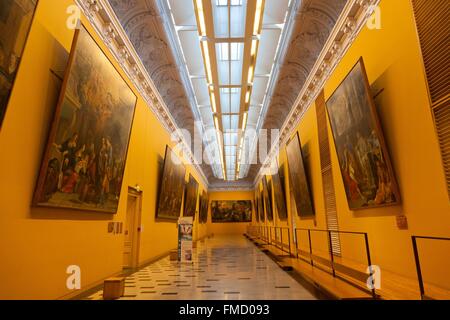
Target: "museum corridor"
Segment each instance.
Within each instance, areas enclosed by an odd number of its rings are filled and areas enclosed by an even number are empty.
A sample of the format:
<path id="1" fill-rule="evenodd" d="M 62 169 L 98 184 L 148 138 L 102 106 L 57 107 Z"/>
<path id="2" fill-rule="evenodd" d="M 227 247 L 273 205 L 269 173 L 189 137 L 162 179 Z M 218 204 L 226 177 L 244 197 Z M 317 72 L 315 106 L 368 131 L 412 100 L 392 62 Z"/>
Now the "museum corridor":
<path id="1" fill-rule="evenodd" d="M 125 282 L 125 294 L 119 300 L 240 300 L 315 300 L 316 298 L 288 274 L 280 269 L 278 265 L 247 239 L 241 235 L 219 236 L 207 239 L 198 243 L 197 247 L 194 251 L 192 263 L 183 263 L 172 261 L 167 257 L 148 266 L 126 277 Z M 79 297 L 80 299 L 97 300 L 103 299 L 101 290 L 86 297 Z"/>
<path id="2" fill-rule="evenodd" d="M 279 305 L 284 299 L 296 312 L 301 309 L 293 300 L 313 306 L 326 300 L 450 300 L 450 46 L 450 0 L 0 0 L 0 300 L 92 300 L 82 304 L 98 305 L 100 300 L 146 300 L 146 306 L 190 301 L 267 300 Z"/>

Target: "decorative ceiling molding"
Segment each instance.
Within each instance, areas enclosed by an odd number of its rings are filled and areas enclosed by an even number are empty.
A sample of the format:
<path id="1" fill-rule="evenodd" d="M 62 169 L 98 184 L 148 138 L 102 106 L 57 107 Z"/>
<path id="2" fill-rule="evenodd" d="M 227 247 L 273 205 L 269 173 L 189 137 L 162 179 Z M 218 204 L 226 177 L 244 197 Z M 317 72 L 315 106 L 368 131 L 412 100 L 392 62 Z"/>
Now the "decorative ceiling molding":
<path id="1" fill-rule="evenodd" d="M 214 184 L 209 188 L 208 192 L 237 192 L 241 191 L 244 192 L 253 191 L 255 187 L 253 183 L 247 184 L 238 184 L 228 183 L 224 183 L 222 184 Z"/>
<path id="2" fill-rule="evenodd" d="M 293 105 L 293 107 L 285 121 L 280 132 L 279 144 L 274 144 L 255 178 L 254 183 L 255 187 L 261 178 L 265 169 L 269 168 L 271 164 L 278 155 L 279 149 L 285 145 L 298 126 L 300 122 L 313 103 L 338 64 L 351 46 L 381 0 L 348 0 L 326 43 L 296 100 Z"/>
<path id="3" fill-rule="evenodd" d="M 182 146 L 182 151 L 185 158 L 194 165 L 198 172 L 203 183 L 209 188 L 209 182 L 202 167 L 197 162 L 189 144 L 179 130 L 177 123 L 155 85 L 147 70 L 122 26 L 122 25 L 107 0 L 75 0 L 77 4 L 108 48 L 133 84 L 147 103 L 150 108 L 168 133 L 176 137 L 176 143 Z"/>
<path id="4" fill-rule="evenodd" d="M 268 142 L 278 138 L 271 136 L 271 129 L 280 130 L 293 107 L 298 94 L 304 86 L 308 77 L 314 66 L 345 6 L 348 0 L 296 0 L 291 3 L 286 31 L 286 37 L 277 58 L 278 63 L 273 73 L 272 81 L 264 101 L 262 113 L 257 126 L 257 133 L 262 129 L 267 130 Z M 261 162 L 266 159 L 260 159 L 260 163 L 249 168 L 249 176 L 256 177 L 261 167 Z M 254 155 L 256 143 L 253 143 L 249 153 Z M 273 145 L 269 142 L 268 150 Z"/>

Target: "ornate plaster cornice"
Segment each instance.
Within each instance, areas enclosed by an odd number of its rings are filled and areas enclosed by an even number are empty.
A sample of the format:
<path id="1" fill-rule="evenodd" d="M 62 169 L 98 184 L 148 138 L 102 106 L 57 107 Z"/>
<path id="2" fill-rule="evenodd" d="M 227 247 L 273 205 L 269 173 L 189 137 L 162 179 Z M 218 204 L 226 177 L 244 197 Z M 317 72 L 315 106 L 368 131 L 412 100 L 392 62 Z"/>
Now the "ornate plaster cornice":
<path id="1" fill-rule="evenodd" d="M 245 186 L 239 185 L 231 184 L 228 186 L 213 186 L 207 191 L 210 192 L 247 192 L 252 191 L 254 190 L 254 186 L 253 184 Z"/>
<path id="2" fill-rule="evenodd" d="M 317 97 L 327 81 L 343 57 L 351 46 L 373 12 L 374 8 L 378 5 L 381 0 L 348 0 L 313 68 L 308 77 L 280 131 L 279 143 L 272 146 L 270 151 L 254 180 L 254 187 L 259 182 L 265 169 L 269 168 L 274 159 L 278 156 L 279 150 L 285 145 L 296 129 L 306 113 Z"/>
<path id="3" fill-rule="evenodd" d="M 77 4 L 108 48 L 112 54 L 152 111 L 169 134 L 176 137 L 176 143 L 182 146 L 183 154 L 188 161 L 194 165 L 201 178 L 203 183 L 209 188 L 209 182 L 202 169 L 197 163 L 191 148 L 180 131 L 166 104 L 161 96 L 129 39 L 113 10 L 107 0 L 75 0 Z"/>

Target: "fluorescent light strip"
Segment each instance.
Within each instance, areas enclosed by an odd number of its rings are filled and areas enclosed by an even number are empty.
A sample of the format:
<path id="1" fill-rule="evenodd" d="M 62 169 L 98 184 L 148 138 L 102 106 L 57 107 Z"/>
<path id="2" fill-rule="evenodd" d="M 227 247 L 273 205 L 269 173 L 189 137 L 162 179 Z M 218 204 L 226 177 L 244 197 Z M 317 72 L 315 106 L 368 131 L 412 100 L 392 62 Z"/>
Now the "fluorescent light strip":
<path id="1" fill-rule="evenodd" d="M 246 94 L 245 101 L 245 102 L 247 105 L 250 101 L 250 90 L 249 88 Z"/>
<path id="2" fill-rule="evenodd" d="M 214 116 L 214 119 L 217 132 L 218 131 L 220 130 L 218 117 L 216 116 Z"/>
<path id="3" fill-rule="evenodd" d="M 216 99 L 214 91 L 213 93 L 212 91 L 210 96 L 211 100 L 211 103 L 213 114 L 216 114 L 217 112 Z"/>
<path id="4" fill-rule="evenodd" d="M 220 164 L 221 164 L 224 176 L 225 181 L 226 179 L 225 167 L 224 165 L 223 158 L 224 160 L 223 153 L 223 148 L 222 143 L 220 130 L 218 129 L 217 128 L 216 132 L 218 144 L 220 160 Z M 218 124 L 218 118 L 216 117 L 215 116 L 216 124 Z"/>
<path id="5" fill-rule="evenodd" d="M 196 0 L 197 10 L 198 10 L 199 24 L 200 32 L 201 36 L 206 36 L 206 26 L 204 12 L 202 0 Z"/>
<path id="6" fill-rule="evenodd" d="M 253 39 L 252 41 L 251 52 L 251 56 L 254 57 L 256 56 L 257 47 L 258 41 L 257 39 Z"/>
<path id="7" fill-rule="evenodd" d="M 263 0 L 257 0 L 256 10 L 255 17 L 254 29 L 253 33 L 254 35 L 258 35 L 260 30 L 261 19 L 262 13 L 262 6 Z"/>
<path id="8" fill-rule="evenodd" d="M 204 57 L 205 61 L 205 65 L 207 76 L 207 80 L 208 84 L 211 84 L 212 82 L 212 75 L 211 62 L 210 60 L 208 42 L 206 41 L 201 41 Z"/>
<path id="9" fill-rule="evenodd" d="M 245 131 L 247 125 L 248 113 L 246 113 L 248 112 L 244 113 L 243 123 L 242 127 L 242 131 Z"/>
<path id="10" fill-rule="evenodd" d="M 248 82 L 249 84 L 253 83 L 254 75 L 254 66 L 250 66 L 248 76 Z"/>

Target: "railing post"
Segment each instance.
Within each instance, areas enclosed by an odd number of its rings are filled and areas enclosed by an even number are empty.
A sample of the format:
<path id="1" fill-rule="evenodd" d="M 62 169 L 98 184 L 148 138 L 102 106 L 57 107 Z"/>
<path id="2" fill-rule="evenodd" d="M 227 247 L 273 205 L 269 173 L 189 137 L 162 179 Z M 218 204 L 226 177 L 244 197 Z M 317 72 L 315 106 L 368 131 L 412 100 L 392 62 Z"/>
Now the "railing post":
<path id="1" fill-rule="evenodd" d="M 296 228 L 294 229 L 295 235 L 295 240 L 294 238 L 296 250 L 296 256 L 297 260 L 299 258 L 298 251 L 298 229 Z"/>
<path id="2" fill-rule="evenodd" d="M 280 228 L 276 227 L 275 232 L 275 236 L 276 240 L 277 248 L 279 248 L 279 229 Z"/>
<path id="3" fill-rule="evenodd" d="M 280 226 L 280 236 L 281 240 L 280 238 L 281 248 L 282 252 L 285 252 L 283 244 L 283 228 L 282 230 Z"/>
<path id="4" fill-rule="evenodd" d="M 312 246 L 311 231 L 312 230 L 308 229 L 308 235 L 309 243 L 310 259 L 311 266 L 314 266 L 314 263 L 312 255 L 313 251 L 312 253 Z"/>
<path id="5" fill-rule="evenodd" d="M 291 249 L 291 241 L 290 234 L 290 230 L 289 226 L 287 230 L 288 234 L 288 244 L 289 252 L 289 256 L 290 258 L 292 254 Z"/>
<path id="6" fill-rule="evenodd" d="M 328 235 L 330 256 L 332 269 L 333 277 L 336 277 L 335 269 L 334 264 L 333 248 L 332 247 L 331 231 L 329 229 L 327 233 Z"/>
<path id="7" fill-rule="evenodd" d="M 266 243 L 268 243 L 268 239 L 267 232 L 268 234 L 267 227 L 267 226 L 264 226 L 265 240 Z"/>
<path id="8" fill-rule="evenodd" d="M 421 270 L 420 261 L 417 244 L 416 236 L 412 236 L 412 241 L 413 247 L 417 273 L 420 291 L 421 298 L 423 301 L 425 293 L 424 287 L 422 274 Z"/>
<path id="9" fill-rule="evenodd" d="M 370 250 L 368 238 L 368 234 L 366 233 L 364 234 L 365 242 L 366 252 L 368 264 L 369 270 L 371 273 L 372 266 L 371 268 L 372 265 L 370 253 Z M 372 296 L 375 300 L 376 298 L 376 292 L 375 288 L 372 288 Z"/>

